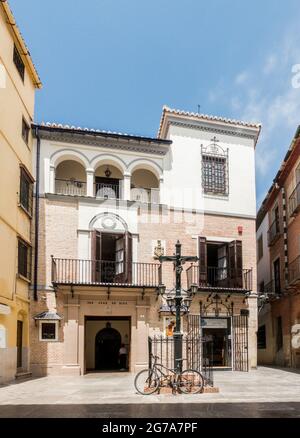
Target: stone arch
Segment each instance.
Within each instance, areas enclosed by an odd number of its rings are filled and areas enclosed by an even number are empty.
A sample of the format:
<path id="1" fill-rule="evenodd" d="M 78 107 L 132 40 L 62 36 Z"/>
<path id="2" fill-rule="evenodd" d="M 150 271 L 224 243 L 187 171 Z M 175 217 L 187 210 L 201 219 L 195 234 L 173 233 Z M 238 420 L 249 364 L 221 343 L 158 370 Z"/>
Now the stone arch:
<path id="1" fill-rule="evenodd" d="M 120 216 L 114 213 L 106 212 L 102 212 L 104 213 L 100 213 L 93 217 L 89 224 L 89 229 L 91 230 L 96 229 L 100 229 L 104 231 L 117 231 L 124 232 L 128 231 L 128 226 L 125 220 Z"/>
<path id="2" fill-rule="evenodd" d="M 91 166 L 96 172 L 96 169 L 102 165 L 111 165 L 117 168 L 123 175 L 126 171 L 126 163 L 120 158 L 112 154 L 99 154 L 91 160 Z"/>
<path id="3" fill-rule="evenodd" d="M 85 169 L 89 168 L 90 164 L 88 159 L 82 152 L 71 149 L 62 149 L 60 150 L 55 152 L 51 155 L 50 160 L 50 165 L 54 167 L 56 167 L 61 163 L 64 161 L 76 161 L 82 165 Z"/>
<path id="4" fill-rule="evenodd" d="M 151 172 L 157 177 L 158 181 L 162 179 L 163 177 L 163 170 L 155 161 L 148 159 L 141 159 L 140 158 L 133 160 L 128 166 L 128 170 L 131 174 L 136 170 L 144 169 L 149 171 Z"/>

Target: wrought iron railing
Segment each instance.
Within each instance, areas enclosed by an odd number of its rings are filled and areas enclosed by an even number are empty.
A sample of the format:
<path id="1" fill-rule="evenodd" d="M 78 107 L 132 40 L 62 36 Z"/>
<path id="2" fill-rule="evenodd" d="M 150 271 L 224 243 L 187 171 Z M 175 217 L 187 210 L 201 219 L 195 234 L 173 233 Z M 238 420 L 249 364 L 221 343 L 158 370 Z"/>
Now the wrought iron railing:
<path id="1" fill-rule="evenodd" d="M 103 183 L 95 183 L 95 196 L 100 198 L 109 199 L 120 199 L 120 188 L 119 184 Z"/>
<path id="2" fill-rule="evenodd" d="M 55 179 L 55 193 L 58 194 L 77 196 L 85 196 L 86 194 L 86 182 L 73 179 Z"/>
<path id="3" fill-rule="evenodd" d="M 53 284 L 94 285 L 102 284 L 131 285 L 145 287 L 158 287 L 161 283 L 161 264 L 157 263 L 142 263 L 134 262 L 130 263 L 123 261 L 116 262 L 114 261 L 92 260 L 57 258 L 52 258 L 52 280 Z"/>
<path id="4" fill-rule="evenodd" d="M 289 215 L 292 216 L 296 215 L 298 212 L 300 208 L 300 181 L 296 186 L 289 198 Z"/>
<path id="5" fill-rule="evenodd" d="M 222 268 L 216 267 L 207 267 L 207 269 L 203 270 L 197 265 L 192 264 L 186 271 L 187 275 L 187 280 L 188 288 L 195 284 L 201 289 L 215 288 L 222 289 L 238 289 L 248 291 L 252 291 L 252 269 L 231 269 L 227 267 Z"/>
<path id="6" fill-rule="evenodd" d="M 289 264 L 288 269 L 288 276 L 289 284 L 291 284 L 295 282 L 300 280 L 300 255 L 299 255 Z"/>
<path id="7" fill-rule="evenodd" d="M 201 372 L 204 378 L 204 382 L 205 386 L 213 386 L 213 341 L 208 340 L 204 337 L 198 336 L 184 335 L 182 339 L 182 370 L 193 369 Z M 169 369 L 175 369 L 175 360 L 174 338 L 157 335 L 148 338 L 149 368 L 151 368 L 153 359 L 152 355 L 159 357 L 158 362 Z"/>
<path id="8" fill-rule="evenodd" d="M 146 203 L 153 203 L 158 204 L 160 201 L 160 196 L 159 198 L 160 193 L 159 189 L 155 188 L 148 189 L 144 188 L 132 188 L 131 191 L 131 200 L 134 201 Z"/>
<path id="9" fill-rule="evenodd" d="M 272 223 L 268 231 L 268 244 L 269 246 L 273 245 L 278 238 L 281 234 L 281 230 L 279 218 L 276 218 Z"/>
<path id="10" fill-rule="evenodd" d="M 270 298 L 273 296 L 277 296 L 281 294 L 281 290 L 280 285 L 275 282 L 273 278 L 272 280 L 264 285 L 258 292 L 259 296 L 265 296 Z"/>

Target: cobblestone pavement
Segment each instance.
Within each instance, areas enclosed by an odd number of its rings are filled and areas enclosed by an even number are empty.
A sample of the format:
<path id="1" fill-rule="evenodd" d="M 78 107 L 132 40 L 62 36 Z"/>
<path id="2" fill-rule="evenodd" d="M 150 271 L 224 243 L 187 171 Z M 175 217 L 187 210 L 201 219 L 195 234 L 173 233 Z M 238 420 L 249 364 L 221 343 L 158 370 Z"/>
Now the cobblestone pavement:
<path id="1" fill-rule="evenodd" d="M 45 416 L 97 416 L 113 415 L 118 411 L 120 416 L 131 416 L 140 412 L 139 417 L 151 412 L 150 416 L 165 416 L 166 412 L 170 412 L 170 404 L 176 404 L 176 415 L 184 415 L 184 408 L 185 403 L 196 404 L 189 408 L 189 415 L 193 412 L 200 412 L 206 416 L 242 416 L 246 416 L 247 412 L 252 412 L 253 416 L 300 416 L 300 373 L 293 370 L 263 367 L 259 368 L 248 373 L 225 371 L 215 371 L 215 385 L 220 388 L 220 393 L 192 395 L 178 395 L 174 396 L 170 394 L 145 396 L 136 394 L 133 385 L 134 375 L 127 373 L 109 373 L 90 374 L 80 377 L 46 377 L 28 380 L 0 387 L 0 417 L 14 416 Z M 165 406 L 169 406 L 169 411 L 165 410 Z M 237 404 L 231 407 L 227 404 Z M 141 407 L 146 404 L 152 406 Z"/>

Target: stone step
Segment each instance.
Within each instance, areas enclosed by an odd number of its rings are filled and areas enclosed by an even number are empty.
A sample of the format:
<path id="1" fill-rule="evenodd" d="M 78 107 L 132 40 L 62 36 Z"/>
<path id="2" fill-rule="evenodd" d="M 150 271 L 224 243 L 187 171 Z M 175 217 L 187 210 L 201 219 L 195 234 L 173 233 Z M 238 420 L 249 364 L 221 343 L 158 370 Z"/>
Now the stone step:
<path id="1" fill-rule="evenodd" d="M 27 379 L 32 377 L 32 373 L 30 372 L 17 372 L 15 376 L 16 379 L 18 380 L 23 379 Z"/>

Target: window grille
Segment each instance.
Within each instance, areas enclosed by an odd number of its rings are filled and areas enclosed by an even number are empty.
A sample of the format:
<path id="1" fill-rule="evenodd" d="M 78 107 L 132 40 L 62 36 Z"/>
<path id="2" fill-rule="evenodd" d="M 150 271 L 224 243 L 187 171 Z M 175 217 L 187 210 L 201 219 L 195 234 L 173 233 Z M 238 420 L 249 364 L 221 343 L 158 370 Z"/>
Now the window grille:
<path id="1" fill-rule="evenodd" d="M 24 63 L 18 50 L 16 46 L 14 46 L 13 59 L 13 61 L 18 71 L 23 82 L 24 82 L 25 68 Z"/>
<path id="2" fill-rule="evenodd" d="M 228 196 L 229 192 L 228 169 L 228 149 L 225 153 L 221 148 L 214 144 L 206 148 L 202 148 L 202 181 L 203 189 L 204 193 L 208 194 Z"/>

